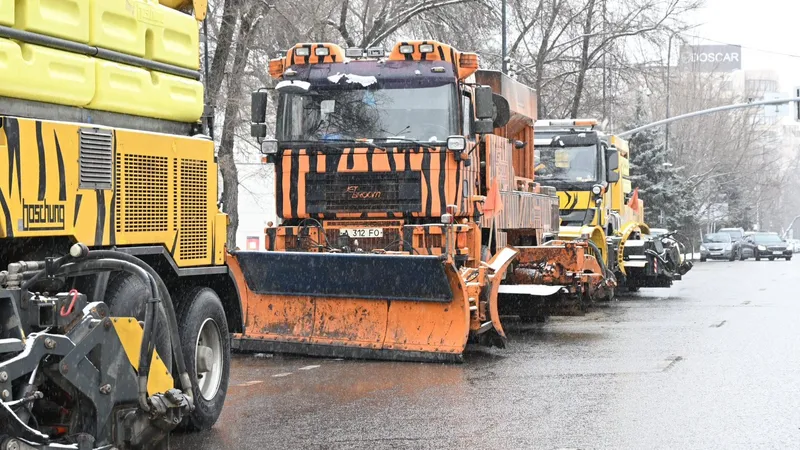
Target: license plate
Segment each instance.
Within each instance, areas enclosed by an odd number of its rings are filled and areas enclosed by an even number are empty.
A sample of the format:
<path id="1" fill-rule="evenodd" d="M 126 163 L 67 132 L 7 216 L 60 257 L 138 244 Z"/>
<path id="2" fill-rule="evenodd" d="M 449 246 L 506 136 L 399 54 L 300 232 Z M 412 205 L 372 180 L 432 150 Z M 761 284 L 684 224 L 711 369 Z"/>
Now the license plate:
<path id="1" fill-rule="evenodd" d="M 340 234 L 346 233 L 351 238 L 379 238 L 383 237 L 383 228 L 348 228 L 346 229 L 341 229 Z"/>
<path id="2" fill-rule="evenodd" d="M 782 255 L 782 252 L 780 251 L 773 251 L 773 255 Z"/>

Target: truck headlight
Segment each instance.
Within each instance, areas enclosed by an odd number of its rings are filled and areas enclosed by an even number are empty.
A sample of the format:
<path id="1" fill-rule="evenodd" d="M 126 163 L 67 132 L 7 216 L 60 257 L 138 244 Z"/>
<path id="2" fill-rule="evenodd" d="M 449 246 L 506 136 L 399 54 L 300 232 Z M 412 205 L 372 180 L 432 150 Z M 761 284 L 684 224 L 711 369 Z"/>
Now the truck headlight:
<path id="1" fill-rule="evenodd" d="M 766 247 L 762 245 L 758 245 L 757 248 L 758 250 L 762 251 L 766 251 Z"/>
<path id="2" fill-rule="evenodd" d="M 462 136 L 451 136 L 447 138 L 447 149 L 451 151 L 461 151 L 465 150 L 466 146 L 466 139 Z"/>
<path id="3" fill-rule="evenodd" d="M 265 155 L 273 155 L 278 153 L 278 141 L 274 139 L 265 139 L 261 145 L 261 153 Z"/>

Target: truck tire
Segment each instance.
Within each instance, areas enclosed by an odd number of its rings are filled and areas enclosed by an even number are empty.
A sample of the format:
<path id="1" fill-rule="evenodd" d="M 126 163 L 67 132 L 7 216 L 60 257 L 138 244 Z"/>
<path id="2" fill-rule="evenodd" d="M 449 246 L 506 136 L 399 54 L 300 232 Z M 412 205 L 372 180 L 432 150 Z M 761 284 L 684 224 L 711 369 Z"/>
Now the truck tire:
<path id="1" fill-rule="evenodd" d="M 192 383 L 195 410 L 188 416 L 184 418 L 181 429 L 197 431 L 210 429 L 216 422 L 222 410 L 226 396 L 229 379 L 231 356 L 230 342 L 225 312 L 220 299 L 212 289 L 204 287 L 196 287 L 182 295 L 177 304 L 177 317 L 182 349 L 187 370 Z M 198 358 L 201 351 L 204 357 Z"/>
<path id="2" fill-rule="evenodd" d="M 144 320 L 145 304 L 148 300 L 149 289 L 142 279 L 137 276 L 127 273 L 117 273 L 110 278 L 106 290 L 104 301 L 108 306 L 112 317 L 132 317 L 140 321 Z M 162 306 L 157 309 L 155 327 L 153 331 L 152 340 L 156 346 L 156 351 L 168 369 L 172 370 L 173 353 L 170 343 L 167 316 Z"/>

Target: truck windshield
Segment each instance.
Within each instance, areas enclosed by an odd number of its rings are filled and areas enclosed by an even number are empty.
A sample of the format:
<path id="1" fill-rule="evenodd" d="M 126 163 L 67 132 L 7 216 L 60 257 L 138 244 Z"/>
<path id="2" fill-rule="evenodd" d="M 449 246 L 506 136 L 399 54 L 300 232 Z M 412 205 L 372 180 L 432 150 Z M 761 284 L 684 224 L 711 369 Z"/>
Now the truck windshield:
<path id="1" fill-rule="evenodd" d="M 382 139 L 393 137 L 416 141 L 431 142 L 444 142 L 449 135 L 457 134 L 457 112 L 454 84 L 430 87 L 376 88 L 372 86 L 357 89 L 350 85 L 346 90 L 339 87 L 313 89 L 301 94 L 282 94 L 277 134 L 279 141 L 318 141 L 361 138 Z"/>
<path id="2" fill-rule="evenodd" d="M 536 176 L 548 181 L 591 182 L 597 181 L 598 165 L 596 146 L 565 147 L 552 147 L 545 146 L 535 149 L 535 172 Z"/>

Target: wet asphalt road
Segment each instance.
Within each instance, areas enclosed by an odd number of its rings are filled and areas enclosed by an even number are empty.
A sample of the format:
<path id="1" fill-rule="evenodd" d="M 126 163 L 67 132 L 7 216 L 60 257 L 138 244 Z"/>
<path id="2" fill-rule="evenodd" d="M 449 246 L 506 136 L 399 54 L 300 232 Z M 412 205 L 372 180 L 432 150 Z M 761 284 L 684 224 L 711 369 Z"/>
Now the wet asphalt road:
<path id="1" fill-rule="evenodd" d="M 504 350 L 471 350 L 464 364 L 456 365 L 346 361 L 309 358 L 236 356 L 226 407 L 217 425 L 209 432 L 173 436 L 171 449 L 350 448 L 624 448 L 628 449 L 685 448 L 800 449 L 800 256 L 791 261 L 699 262 L 685 278 L 669 289 L 647 289 L 581 317 L 559 317 L 540 325 L 508 324 L 509 347 Z"/>

